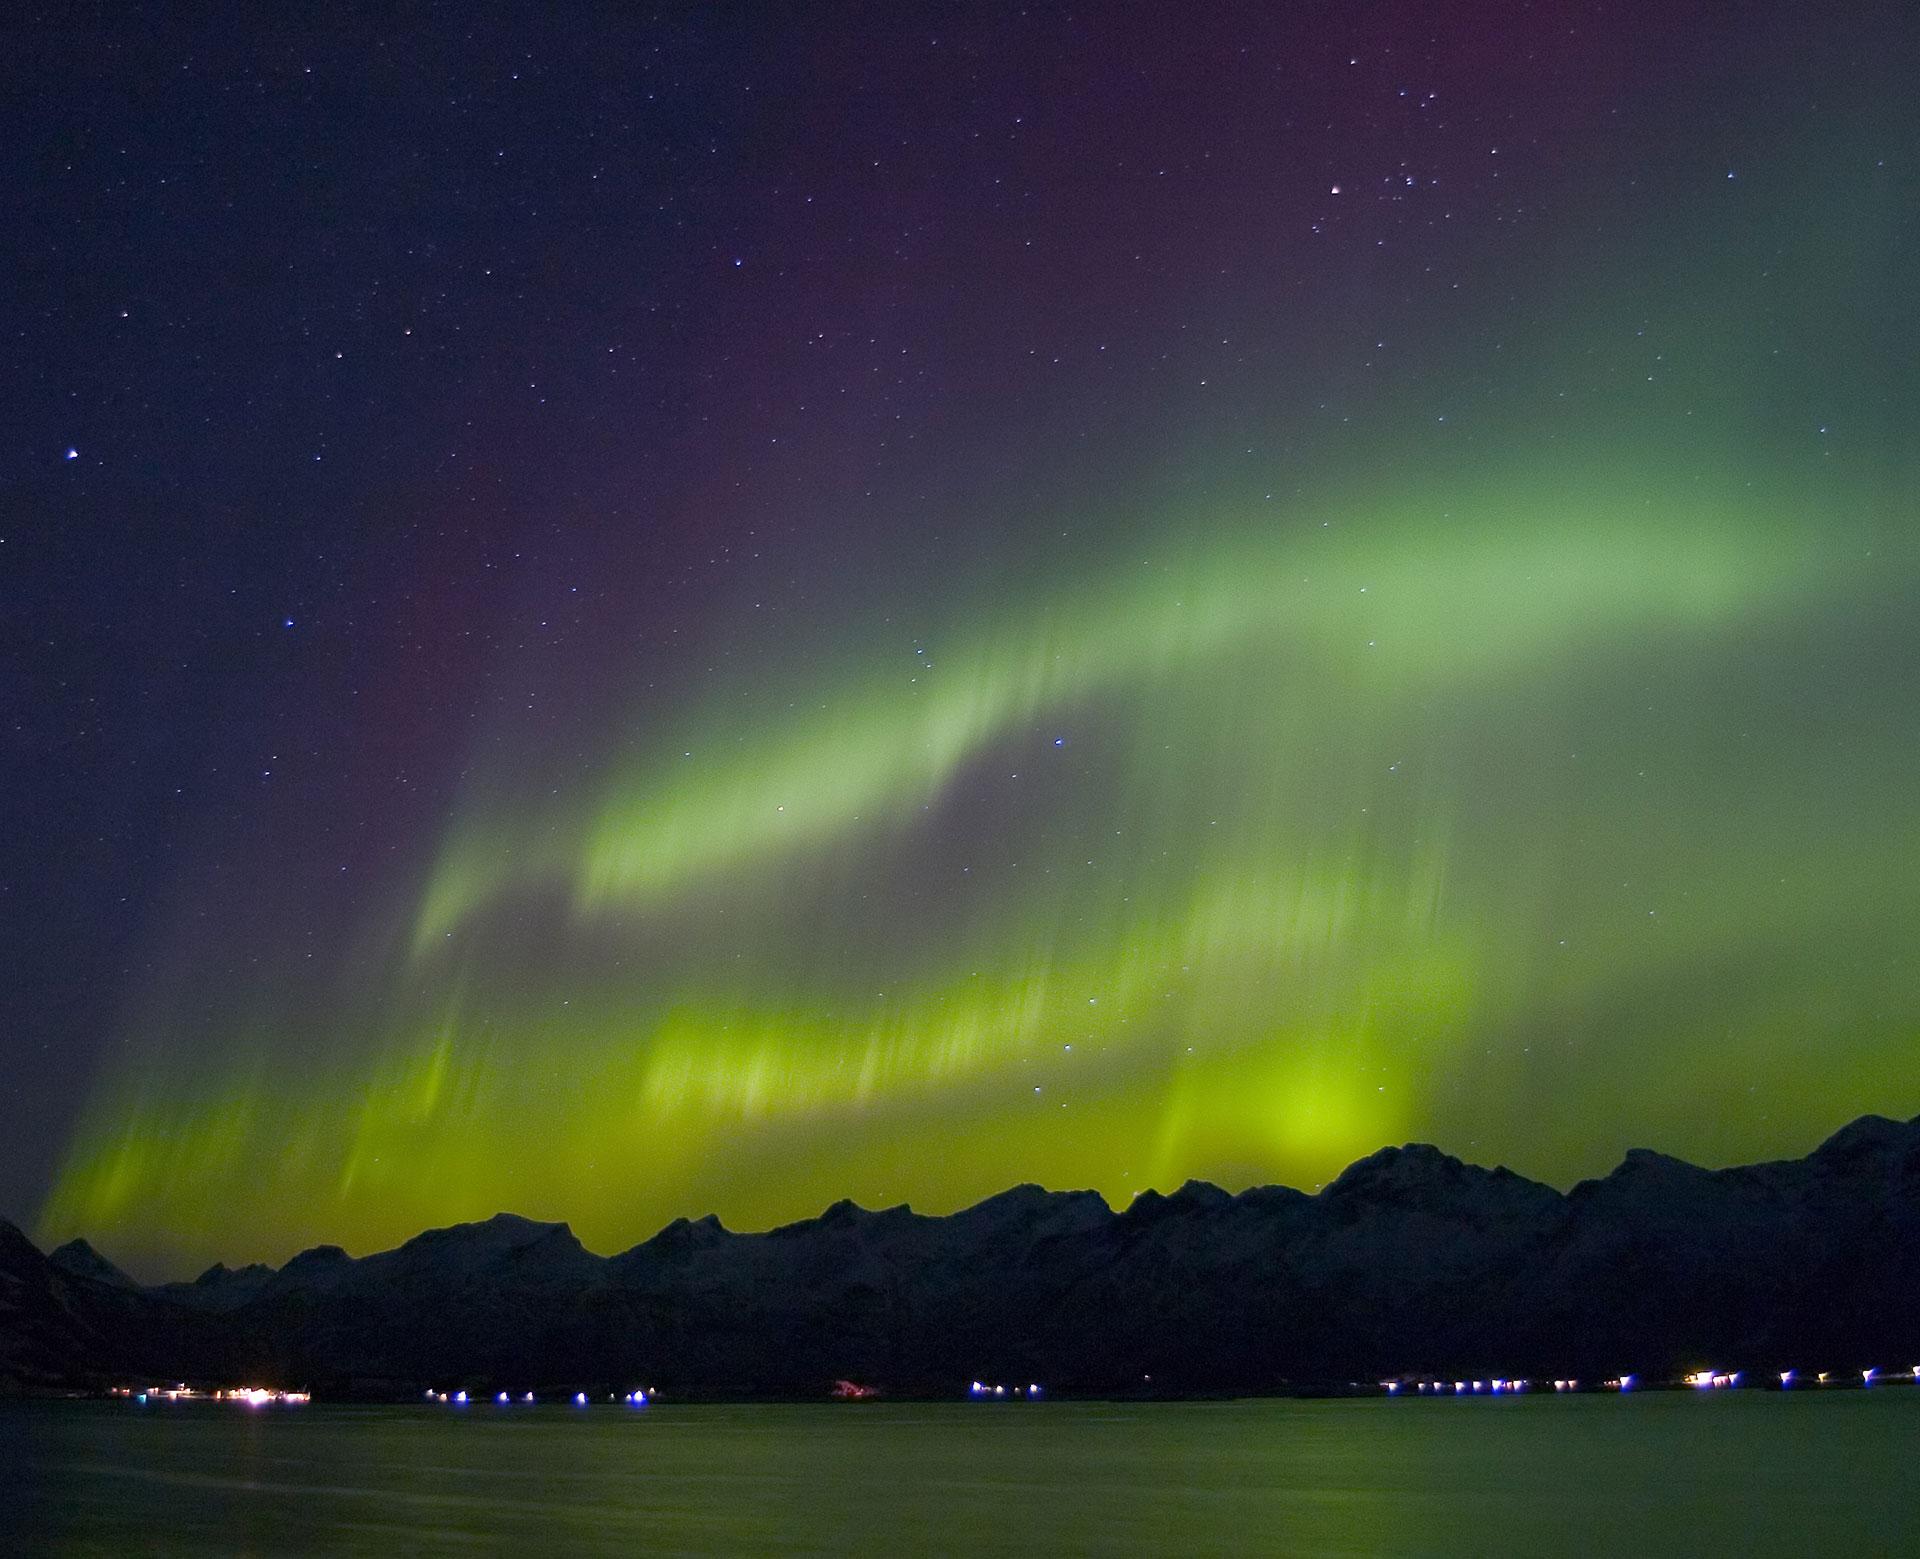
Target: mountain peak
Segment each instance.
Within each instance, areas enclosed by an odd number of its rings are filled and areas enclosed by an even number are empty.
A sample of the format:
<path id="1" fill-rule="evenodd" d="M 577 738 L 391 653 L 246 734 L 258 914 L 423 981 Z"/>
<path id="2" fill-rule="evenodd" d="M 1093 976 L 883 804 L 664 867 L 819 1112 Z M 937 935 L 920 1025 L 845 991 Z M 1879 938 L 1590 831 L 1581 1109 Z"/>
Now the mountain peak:
<path id="1" fill-rule="evenodd" d="M 1662 1173 L 1683 1172 L 1704 1173 L 1708 1172 L 1686 1160 L 1651 1149 L 1635 1147 L 1627 1149 L 1620 1164 L 1613 1173 Z"/>
<path id="2" fill-rule="evenodd" d="M 725 1243 L 732 1237 L 716 1214 L 710 1213 L 696 1220 L 683 1217 L 675 1219 L 650 1238 L 626 1253 L 627 1258 L 642 1252 L 665 1257 L 684 1257 Z"/>
<path id="3" fill-rule="evenodd" d="M 1920 1145 L 1920 1118 L 1906 1124 L 1873 1113 L 1860 1117 L 1838 1130 L 1817 1148 L 1811 1156 L 1814 1161 L 1827 1167 L 1840 1168 L 1851 1167 L 1872 1159 L 1901 1154 Z"/>
<path id="4" fill-rule="evenodd" d="M 71 1274 L 124 1289 L 137 1289 L 141 1285 L 92 1247 L 84 1238 L 74 1238 L 49 1253 L 47 1260 Z"/>
<path id="5" fill-rule="evenodd" d="M 1439 1181 L 1456 1181 L 1469 1171 L 1469 1167 L 1431 1144 L 1410 1143 L 1399 1147 L 1385 1147 L 1351 1164 L 1325 1188 L 1321 1195 L 1336 1198 L 1349 1195 L 1389 1193 Z"/>

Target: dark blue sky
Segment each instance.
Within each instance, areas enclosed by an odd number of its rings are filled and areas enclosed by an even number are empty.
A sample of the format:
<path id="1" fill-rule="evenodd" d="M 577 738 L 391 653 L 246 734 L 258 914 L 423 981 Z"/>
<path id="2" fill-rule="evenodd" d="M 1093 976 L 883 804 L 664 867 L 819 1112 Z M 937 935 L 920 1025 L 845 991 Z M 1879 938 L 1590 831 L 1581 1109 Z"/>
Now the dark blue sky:
<path id="1" fill-rule="evenodd" d="M 1375 5 L 844 6 L 344 8 L 292 19 L 138 6 L 49 8 L 0 27 L 0 176 L 11 193 L 0 294 L 0 797 L 0 1214 L 32 1222 L 89 1098 L 111 1099 L 133 1055 L 196 1078 L 243 1028 L 347 1071 L 388 1043 L 365 1028 L 366 1005 L 397 998 L 386 948 L 459 817 L 524 813 L 544 791 L 604 785 L 630 729 L 701 708 L 715 677 L 771 687 L 774 667 L 832 678 L 863 653 L 848 621 L 951 629 L 966 613 L 1172 542 L 1172 512 L 1319 492 L 1355 473 L 1451 472 L 1577 427 L 1684 464 L 1679 403 L 1640 406 L 1634 319 L 1696 328 L 1707 465 L 1781 455 L 1761 478 L 1898 529 L 1911 522 L 1913 23 L 1900 6 Z M 1897 628 L 1822 654 L 1848 669 L 1811 700 L 1839 722 L 1840 794 L 1863 793 L 1916 689 Z M 1586 397 L 1563 425 L 1544 402 L 1563 381 Z M 1876 678 L 1869 714 L 1842 715 L 1863 674 Z"/>

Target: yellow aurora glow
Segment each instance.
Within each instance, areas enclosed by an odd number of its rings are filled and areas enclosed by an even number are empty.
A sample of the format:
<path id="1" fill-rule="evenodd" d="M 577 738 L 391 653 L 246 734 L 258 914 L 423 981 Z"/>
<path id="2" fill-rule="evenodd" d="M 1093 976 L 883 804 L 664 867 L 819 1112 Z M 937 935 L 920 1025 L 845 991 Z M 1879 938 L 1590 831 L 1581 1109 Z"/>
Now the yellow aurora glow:
<path id="1" fill-rule="evenodd" d="M 376 1243 L 503 1208 L 571 1220 L 589 1242 L 612 1248 L 706 1208 L 748 1227 L 803 1215 L 839 1194 L 949 1209 L 1022 1178 L 1127 1195 L 1191 1176 L 1314 1184 L 1384 1141 L 1438 1135 L 1466 1153 L 1493 1119 L 1535 1172 L 1564 1172 L 1618 1145 L 1570 1125 L 1597 1088 L 1586 1026 L 1622 987 L 1762 939 L 1775 912 L 1740 834 L 1711 821 L 1752 812 L 1736 772 L 1647 792 L 1625 770 L 1649 669 L 1684 662 L 1706 680 L 1860 581 L 1833 522 L 1787 524 L 1742 489 L 1663 504 L 1624 478 L 1601 473 L 1300 512 L 1274 530 L 1218 520 L 1190 551 L 981 613 L 973 630 L 820 683 L 792 679 L 691 710 L 671 734 L 637 731 L 603 779 L 534 807 L 465 809 L 393 933 L 379 1002 L 351 1047 L 230 1033 L 190 1075 L 135 1066 L 99 1099 L 45 1220 L 127 1244 L 153 1226 L 182 1254 L 275 1253 L 317 1237 Z M 1714 1085 L 1721 1010 L 1641 1014 L 1634 1087 L 1678 1099 Z M 1806 1086 L 1807 1048 L 1775 1033 L 1774 1080 Z"/>

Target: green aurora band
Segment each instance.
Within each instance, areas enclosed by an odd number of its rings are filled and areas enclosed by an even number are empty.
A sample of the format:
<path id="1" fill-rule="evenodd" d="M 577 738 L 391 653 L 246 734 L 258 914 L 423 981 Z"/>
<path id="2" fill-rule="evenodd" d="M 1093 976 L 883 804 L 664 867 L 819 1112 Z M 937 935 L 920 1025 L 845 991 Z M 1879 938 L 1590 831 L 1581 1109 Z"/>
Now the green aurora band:
<path id="1" fill-rule="evenodd" d="M 316 1238 L 367 1248 L 499 1209 L 569 1220 L 590 1246 L 618 1249 L 684 1213 L 760 1228 L 843 1197 L 947 1211 L 1023 1179 L 1126 1197 L 1190 1178 L 1314 1185 L 1381 1144 L 1416 1138 L 1556 1181 L 1605 1169 L 1632 1139 L 1716 1162 L 1794 1151 L 1855 1111 L 1920 1109 L 1916 751 L 1911 473 L 1814 450 L 1766 456 L 1727 384 L 1745 371 L 1726 355 L 1697 361 L 1693 424 L 1593 412 L 1587 432 L 1516 411 L 1471 460 L 1425 459 L 1408 415 L 1381 421 L 1413 451 L 1372 478 L 1274 503 L 1198 498 L 1145 517 L 1144 542 L 955 606 L 919 637 L 853 608 L 838 643 L 681 701 L 677 722 L 635 721 L 589 778 L 481 776 L 427 869 L 371 921 L 353 1000 L 322 1016 L 279 1011 L 267 982 L 213 1033 L 162 1010 L 136 1026 L 126 1066 L 104 1079 L 41 1225 L 173 1261 L 282 1255 Z"/>

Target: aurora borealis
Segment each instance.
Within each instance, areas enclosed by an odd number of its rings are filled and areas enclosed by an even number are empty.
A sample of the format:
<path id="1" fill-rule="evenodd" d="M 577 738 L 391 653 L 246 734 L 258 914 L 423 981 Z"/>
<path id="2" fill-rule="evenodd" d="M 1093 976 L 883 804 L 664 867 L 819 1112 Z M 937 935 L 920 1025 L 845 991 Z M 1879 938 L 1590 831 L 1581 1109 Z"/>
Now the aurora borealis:
<path id="1" fill-rule="evenodd" d="M 578 21 L 569 37 L 519 39 L 503 17 L 375 70 L 366 38 L 135 39 L 133 57 L 211 73 L 190 95 L 168 84 L 139 159 L 256 205 L 235 259 L 270 330 L 203 324 L 211 370 L 126 352 L 114 360 L 157 401 L 95 439 L 50 419 L 4 552 L 161 489 L 186 517 L 128 543 L 171 588 L 242 600 L 190 625 L 233 653 L 183 651 L 191 613 L 148 617 L 101 677 L 189 666 L 180 733 L 129 735 L 182 798 L 135 871 L 129 956 L 89 971 L 112 995 L 73 1047 L 73 1096 L 36 1228 L 162 1267 L 279 1258 L 322 1239 L 362 1251 L 496 1210 L 569 1220 L 591 1249 L 619 1249 L 683 1213 L 761 1229 L 845 1197 L 946 1212 L 1021 1180 L 1126 1197 L 1193 1178 L 1316 1185 L 1378 1146 L 1415 1139 L 1565 1185 L 1639 1144 L 1717 1164 L 1799 1152 L 1855 1113 L 1920 1111 L 1919 535 L 1916 531 L 1913 29 L 1892 7 L 1830 17 L 1381 7 L 1224 11 L 1186 29 L 1128 7 L 1035 19 L 1009 9 Z M 185 260 L 111 261 L 100 235 L 68 313 L 199 296 Z M 296 341 L 307 354 L 236 447 L 155 453 Z M 273 131 L 263 173 L 244 175 L 217 133 L 253 112 Z M 277 179 L 298 196 L 290 230 L 269 220 Z M 81 151 L 107 156 L 104 88 Z"/>

